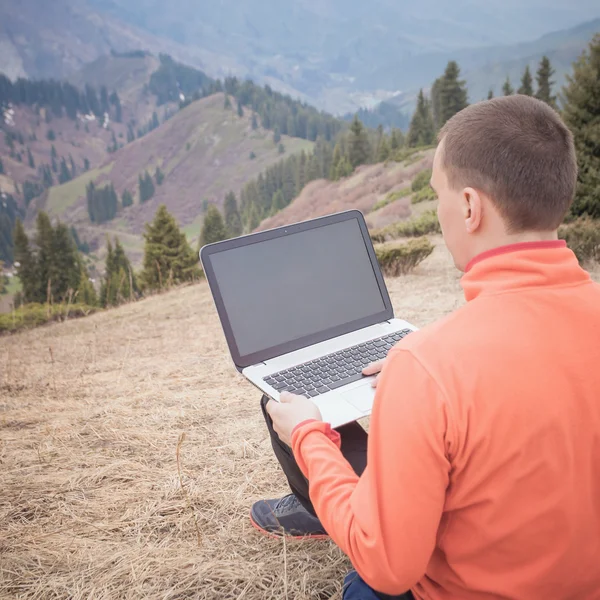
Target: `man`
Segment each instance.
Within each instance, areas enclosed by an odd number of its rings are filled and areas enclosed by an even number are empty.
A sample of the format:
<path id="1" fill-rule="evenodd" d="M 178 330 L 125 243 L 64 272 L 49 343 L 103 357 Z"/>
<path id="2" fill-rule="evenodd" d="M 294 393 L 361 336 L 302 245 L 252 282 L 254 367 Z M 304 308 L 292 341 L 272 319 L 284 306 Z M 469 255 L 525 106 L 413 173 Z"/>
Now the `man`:
<path id="1" fill-rule="evenodd" d="M 350 558 L 356 570 L 346 580 L 344 598 L 378 598 L 402 594 L 401 598 L 479 600 L 600 599 L 600 288 L 579 265 L 573 254 L 556 235 L 572 200 L 576 181 L 576 159 L 571 135 L 556 112 L 540 101 L 524 96 L 509 96 L 471 105 L 448 121 L 440 133 L 431 183 L 439 198 L 438 216 L 446 243 L 462 276 L 466 305 L 445 318 L 407 337 L 389 352 L 380 376 L 367 441 L 354 424 L 333 432 L 310 401 L 296 396 L 281 397 L 282 403 L 263 402 L 276 453 L 296 495 L 277 501 L 259 501 L 252 509 L 253 523 L 266 531 L 297 534 L 328 534 Z"/>

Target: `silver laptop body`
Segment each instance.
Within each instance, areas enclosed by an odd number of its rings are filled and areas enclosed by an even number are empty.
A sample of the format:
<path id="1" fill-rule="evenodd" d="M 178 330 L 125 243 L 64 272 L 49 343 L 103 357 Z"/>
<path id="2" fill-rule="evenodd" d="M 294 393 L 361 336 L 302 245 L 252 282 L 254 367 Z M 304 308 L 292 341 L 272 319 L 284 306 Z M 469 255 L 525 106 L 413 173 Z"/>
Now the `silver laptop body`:
<path id="1" fill-rule="evenodd" d="M 370 377 L 362 377 L 362 368 L 384 357 L 392 346 L 416 328 L 405 321 L 394 318 L 393 309 L 375 254 L 362 213 L 352 210 L 204 246 L 200 256 L 235 367 L 254 385 L 272 399 L 278 400 L 281 392 L 286 391 L 310 397 L 320 409 L 323 419 L 334 427 L 359 419 L 370 414 L 375 394 Z"/>

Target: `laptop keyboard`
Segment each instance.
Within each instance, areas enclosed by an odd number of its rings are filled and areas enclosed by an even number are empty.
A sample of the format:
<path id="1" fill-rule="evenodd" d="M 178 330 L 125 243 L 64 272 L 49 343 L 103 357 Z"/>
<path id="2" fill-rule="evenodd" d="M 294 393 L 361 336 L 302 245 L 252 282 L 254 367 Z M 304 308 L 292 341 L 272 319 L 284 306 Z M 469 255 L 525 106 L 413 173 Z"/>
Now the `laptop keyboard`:
<path id="1" fill-rule="evenodd" d="M 338 388 L 363 378 L 362 370 L 371 363 L 385 358 L 389 350 L 399 341 L 411 332 L 411 328 L 400 331 L 339 351 L 276 373 L 266 377 L 264 381 L 279 392 L 287 391 L 291 393 L 309 397 L 313 397 Z"/>

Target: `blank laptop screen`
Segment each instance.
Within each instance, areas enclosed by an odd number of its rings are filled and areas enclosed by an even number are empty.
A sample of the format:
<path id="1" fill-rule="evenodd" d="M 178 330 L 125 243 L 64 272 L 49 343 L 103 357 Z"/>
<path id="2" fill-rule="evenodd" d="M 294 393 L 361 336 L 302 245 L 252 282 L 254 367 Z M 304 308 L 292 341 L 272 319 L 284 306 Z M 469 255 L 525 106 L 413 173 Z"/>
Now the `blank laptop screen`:
<path id="1" fill-rule="evenodd" d="M 385 310 L 384 302 L 357 219 L 347 220 L 212 254 L 211 263 L 240 356 L 264 350 L 380 313 Z"/>

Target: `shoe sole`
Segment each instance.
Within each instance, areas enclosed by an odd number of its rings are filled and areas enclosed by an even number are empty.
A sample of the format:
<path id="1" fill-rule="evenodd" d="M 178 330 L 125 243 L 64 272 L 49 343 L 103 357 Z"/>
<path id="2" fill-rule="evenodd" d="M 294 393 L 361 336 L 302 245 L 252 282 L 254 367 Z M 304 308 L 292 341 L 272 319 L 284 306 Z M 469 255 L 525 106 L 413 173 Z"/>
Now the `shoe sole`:
<path id="1" fill-rule="evenodd" d="M 280 539 L 284 538 L 289 539 L 300 541 L 305 540 L 326 540 L 330 539 L 330 536 L 326 534 L 312 534 L 300 535 L 296 536 L 291 534 L 271 532 L 266 530 L 256 523 L 252 517 L 252 514 L 250 514 L 250 521 L 253 527 L 262 534 L 273 539 Z"/>

